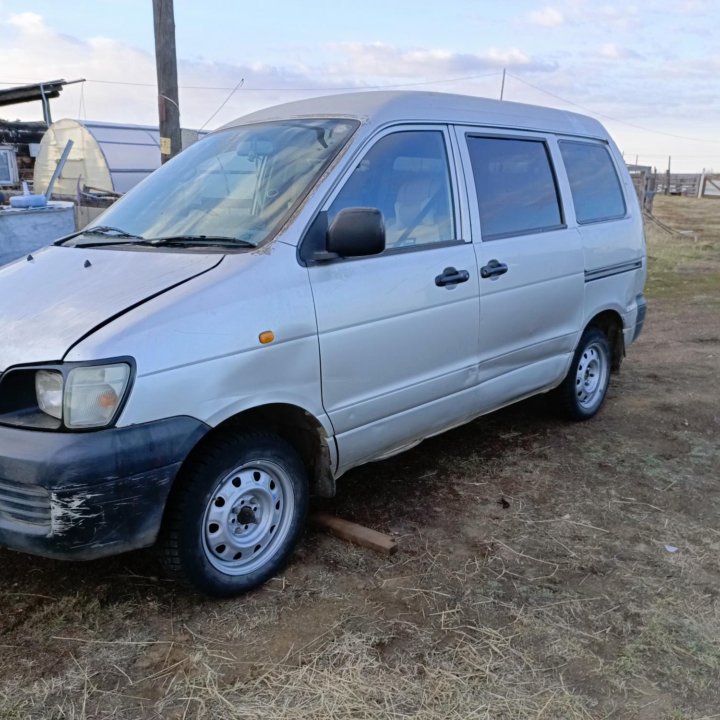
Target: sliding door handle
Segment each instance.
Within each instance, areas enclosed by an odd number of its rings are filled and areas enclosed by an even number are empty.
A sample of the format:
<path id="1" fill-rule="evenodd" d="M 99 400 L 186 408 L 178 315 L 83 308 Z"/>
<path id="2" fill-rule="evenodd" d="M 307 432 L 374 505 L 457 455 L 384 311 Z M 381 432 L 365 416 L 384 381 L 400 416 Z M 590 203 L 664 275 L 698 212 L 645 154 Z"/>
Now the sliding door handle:
<path id="1" fill-rule="evenodd" d="M 508 266 L 504 263 L 500 263 L 497 259 L 493 259 L 488 262 L 488 264 L 482 267 L 480 273 L 482 278 L 490 278 L 500 276 L 508 271 Z"/>

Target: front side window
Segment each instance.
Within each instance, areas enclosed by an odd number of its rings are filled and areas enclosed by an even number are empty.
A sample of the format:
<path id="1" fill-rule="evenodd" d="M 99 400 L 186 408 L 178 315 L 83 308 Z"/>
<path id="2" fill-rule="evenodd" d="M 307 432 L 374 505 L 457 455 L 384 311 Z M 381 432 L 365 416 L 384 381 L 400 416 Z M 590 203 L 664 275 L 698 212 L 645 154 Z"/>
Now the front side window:
<path id="1" fill-rule="evenodd" d="M 448 160 L 443 133 L 439 131 L 405 131 L 387 135 L 377 141 L 362 159 L 328 210 L 328 216 L 330 223 L 340 210 L 351 207 L 377 208 L 382 212 L 386 230 L 386 249 L 392 249 L 448 241 L 456 238 Z"/>
<path id="2" fill-rule="evenodd" d="M 546 145 L 543 141 L 506 138 L 468 136 L 467 141 L 478 201 L 483 240 L 514 235 L 534 233 L 561 227 L 563 223 L 557 188 Z"/>
<path id="3" fill-rule="evenodd" d="M 626 207 L 620 183 L 611 158 L 607 150 L 603 145 L 573 141 L 560 141 L 559 145 L 569 180 L 577 220 L 580 224 L 620 218 L 626 214 Z"/>
<path id="4" fill-rule="evenodd" d="M 256 245 L 273 236 L 303 199 L 359 125 L 356 121 L 331 119 L 298 119 L 242 126 L 217 132 L 202 139 L 156 171 L 122 198 L 96 221 L 95 225 L 112 226 L 145 239 L 179 236 L 224 237 Z"/>

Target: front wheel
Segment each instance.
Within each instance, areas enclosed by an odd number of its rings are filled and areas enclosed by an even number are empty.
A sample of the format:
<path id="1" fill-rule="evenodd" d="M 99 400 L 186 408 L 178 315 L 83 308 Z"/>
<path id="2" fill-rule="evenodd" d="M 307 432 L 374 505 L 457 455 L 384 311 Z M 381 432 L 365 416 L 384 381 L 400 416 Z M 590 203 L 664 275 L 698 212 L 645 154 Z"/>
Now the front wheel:
<path id="1" fill-rule="evenodd" d="M 210 441 L 202 452 L 190 460 L 180 477 L 169 504 L 160 545 L 162 562 L 167 571 L 195 589 L 212 596 L 227 597 L 242 593 L 260 585 L 278 572 L 290 556 L 303 530 L 308 503 L 308 484 L 306 470 L 296 452 L 287 442 L 272 434 L 248 433 L 220 436 Z"/>
<path id="2" fill-rule="evenodd" d="M 609 383 L 611 362 L 609 342 L 606 335 L 598 328 L 590 327 L 583 333 L 573 358 L 569 371 L 563 382 L 557 389 L 557 395 L 561 409 L 568 418 L 574 420 L 585 420 L 591 418 L 598 412 L 604 401 Z"/>

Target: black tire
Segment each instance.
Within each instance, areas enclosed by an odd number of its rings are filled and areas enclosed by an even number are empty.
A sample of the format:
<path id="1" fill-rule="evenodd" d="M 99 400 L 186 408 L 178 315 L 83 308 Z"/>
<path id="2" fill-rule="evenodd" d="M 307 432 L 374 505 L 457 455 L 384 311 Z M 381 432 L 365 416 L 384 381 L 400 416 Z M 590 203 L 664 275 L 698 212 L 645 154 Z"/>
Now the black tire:
<path id="1" fill-rule="evenodd" d="M 582 335 L 566 377 L 556 391 L 556 397 L 559 408 L 563 415 L 570 420 L 581 421 L 592 418 L 601 408 L 605 399 L 609 382 L 611 367 L 611 357 L 608 339 L 603 331 L 595 327 L 588 327 Z"/>
<path id="2" fill-rule="evenodd" d="M 291 555 L 304 528 L 309 496 L 306 468 L 292 446 L 278 436 L 268 433 L 226 433 L 210 440 L 199 454 L 190 459 L 178 478 L 167 508 L 159 545 L 162 563 L 168 573 L 193 589 L 214 597 L 231 597 L 253 589 L 278 573 Z"/>

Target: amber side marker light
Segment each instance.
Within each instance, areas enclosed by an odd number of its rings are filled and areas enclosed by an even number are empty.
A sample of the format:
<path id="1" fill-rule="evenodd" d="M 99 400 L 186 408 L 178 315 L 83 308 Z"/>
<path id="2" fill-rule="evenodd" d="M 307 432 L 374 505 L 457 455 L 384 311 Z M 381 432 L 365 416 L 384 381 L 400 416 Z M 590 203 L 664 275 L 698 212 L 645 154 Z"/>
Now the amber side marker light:
<path id="1" fill-rule="evenodd" d="M 117 395 L 113 389 L 109 387 L 109 389 L 103 392 L 98 396 L 97 401 L 100 407 L 104 409 L 110 409 L 114 408 L 117 404 L 119 399 Z"/>
<path id="2" fill-rule="evenodd" d="M 268 344 L 272 342 L 275 338 L 273 331 L 265 331 L 259 334 L 259 340 L 261 344 Z"/>

